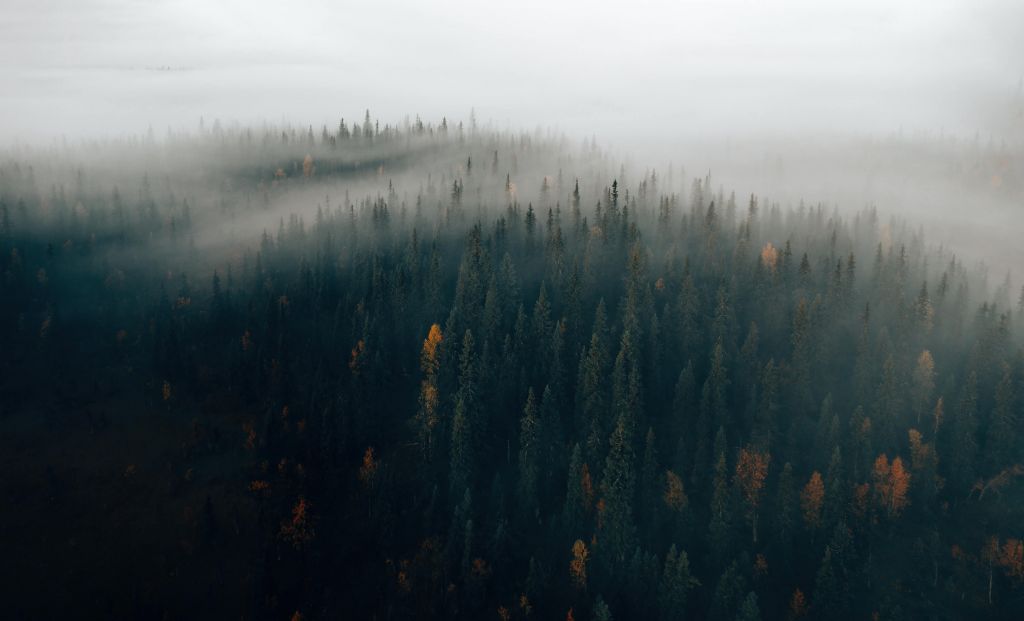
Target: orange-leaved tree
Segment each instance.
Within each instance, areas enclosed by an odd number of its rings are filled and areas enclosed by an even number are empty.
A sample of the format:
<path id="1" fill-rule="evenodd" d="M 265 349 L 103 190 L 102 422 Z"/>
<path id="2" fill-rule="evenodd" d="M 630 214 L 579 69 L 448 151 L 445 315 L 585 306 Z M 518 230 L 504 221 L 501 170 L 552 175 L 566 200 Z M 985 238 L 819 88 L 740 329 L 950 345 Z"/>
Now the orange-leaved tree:
<path id="1" fill-rule="evenodd" d="M 685 492 L 683 483 L 679 476 L 669 469 L 666 473 L 666 484 L 663 496 L 663 500 L 666 506 L 671 510 L 677 512 L 681 511 L 688 505 L 688 499 Z"/>
<path id="2" fill-rule="evenodd" d="M 580 589 L 586 589 L 587 583 L 587 563 L 589 559 L 589 552 L 585 544 L 582 540 L 577 539 L 574 543 L 572 549 L 573 558 L 570 562 L 570 576 L 574 585 Z"/>
<path id="3" fill-rule="evenodd" d="M 798 588 L 796 588 L 790 600 L 788 619 L 794 620 L 802 618 L 806 616 L 808 611 L 808 607 L 804 593 Z"/>
<path id="4" fill-rule="evenodd" d="M 374 448 L 371 446 L 366 449 L 359 469 L 358 478 L 364 489 L 368 492 L 372 491 L 376 484 L 380 461 L 376 457 Z"/>
<path id="5" fill-rule="evenodd" d="M 293 544 L 297 549 L 301 549 L 303 545 L 312 540 L 315 534 L 309 514 L 309 502 L 301 495 L 292 510 L 292 516 L 290 520 L 286 520 L 282 525 L 280 532 L 280 536 L 285 540 Z"/>
<path id="6" fill-rule="evenodd" d="M 440 361 L 440 348 L 443 341 L 443 336 L 439 325 L 435 323 L 430 327 L 427 337 L 424 341 L 420 358 L 420 365 L 423 376 L 421 383 L 419 399 L 419 409 L 416 417 L 421 451 L 425 461 L 429 462 L 433 459 L 434 447 L 434 431 L 439 421 L 438 407 L 439 403 L 438 384 L 438 376 Z"/>
<path id="7" fill-rule="evenodd" d="M 801 507 L 805 523 L 809 528 L 817 530 L 821 525 L 822 515 L 822 506 L 825 492 L 823 481 L 821 475 L 818 471 L 814 471 L 810 479 L 801 491 L 800 496 Z"/>
<path id="8" fill-rule="evenodd" d="M 907 497 L 910 481 L 910 474 L 904 467 L 900 457 L 895 457 L 890 464 L 886 454 L 880 454 L 875 460 L 872 474 L 874 489 L 874 495 L 877 507 L 890 518 L 898 517 L 908 503 Z"/>
<path id="9" fill-rule="evenodd" d="M 736 466 L 735 479 L 739 487 L 747 508 L 747 517 L 752 526 L 752 534 L 753 542 L 757 544 L 757 523 L 758 511 L 770 462 L 770 454 L 743 447 L 740 451 Z"/>

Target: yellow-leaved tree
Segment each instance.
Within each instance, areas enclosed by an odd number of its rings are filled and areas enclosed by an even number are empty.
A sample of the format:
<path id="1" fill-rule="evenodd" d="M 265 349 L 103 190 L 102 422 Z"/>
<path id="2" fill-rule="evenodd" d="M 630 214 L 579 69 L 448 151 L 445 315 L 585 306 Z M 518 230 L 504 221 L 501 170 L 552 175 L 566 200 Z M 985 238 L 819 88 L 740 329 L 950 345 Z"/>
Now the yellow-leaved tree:
<path id="1" fill-rule="evenodd" d="M 434 431 L 439 421 L 438 414 L 439 397 L 438 392 L 438 379 L 440 348 L 443 341 L 443 336 L 439 325 L 435 323 L 430 327 L 427 337 L 424 341 L 421 353 L 420 364 L 423 375 L 421 382 L 419 398 L 419 406 L 416 418 L 416 423 L 422 455 L 426 462 L 431 462 L 434 456 Z"/>
<path id="2" fill-rule="evenodd" d="M 570 576 L 574 585 L 581 590 L 586 589 L 587 583 L 587 563 L 589 559 L 589 552 L 585 544 L 582 540 L 577 539 L 574 543 L 572 549 L 573 558 L 570 562 Z"/>
<path id="3" fill-rule="evenodd" d="M 757 526 L 758 511 L 770 461 L 770 454 L 743 447 L 740 451 L 736 466 L 735 479 L 743 497 L 747 510 L 747 517 L 752 526 L 752 535 L 753 543 L 758 543 Z"/>

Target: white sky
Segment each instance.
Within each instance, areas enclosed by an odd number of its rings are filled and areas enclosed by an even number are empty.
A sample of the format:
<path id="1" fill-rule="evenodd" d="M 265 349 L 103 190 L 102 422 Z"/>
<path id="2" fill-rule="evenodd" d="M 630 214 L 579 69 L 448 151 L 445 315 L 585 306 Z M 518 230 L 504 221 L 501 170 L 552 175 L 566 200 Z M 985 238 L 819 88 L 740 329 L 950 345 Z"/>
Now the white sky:
<path id="1" fill-rule="evenodd" d="M 200 117 L 230 121 L 286 120 L 313 125 L 361 115 L 366 107 L 387 122 L 420 112 L 425 118 L 466 117 L 473 106 L 479 118 L 517 127 L 556 126 L 571 133 L 627 142 L 684 135 L 731 136 L 754 133 L 888 132 L 896 128 L 996 132 L 1001 102 L 1013 96 L 1024 73 L 1024 0 L 661 1 L 639 0 L 627 3 L 523 0 L 499 2 L 485 0 L 284 2 L 191 0 L 0 0 L 0 141 L 87 136 L 196 126 Z"/>

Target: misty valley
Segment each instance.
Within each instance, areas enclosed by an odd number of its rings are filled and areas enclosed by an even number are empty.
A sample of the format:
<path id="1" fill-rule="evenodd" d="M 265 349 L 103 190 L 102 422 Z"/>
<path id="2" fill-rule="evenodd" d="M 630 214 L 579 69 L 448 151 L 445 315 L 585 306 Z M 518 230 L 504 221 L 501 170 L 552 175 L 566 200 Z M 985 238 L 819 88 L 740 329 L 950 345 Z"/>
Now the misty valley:
<path id="1" fill-rule="evenodd" d="M 1004 264 L 986 268 L 983 237 L 963 241 L 978 257 L 925 233 L 927 211 L 899 214 L 886 205 L 821 202 L 790 172 L 786 198 L 735 190 L 729 176 L 636 158 L 552 131 L 517 131 L 470 119 L 379 121 L 368 113 L 332 126 L 204 123 L 194 130 L 6 148 L 0 156 L 0 479 L 4 618 L 479 619 L 709 619 L 1020 619 L 1024 593 L 1024 291 Z M 865 160 L 895 151 L 959 175 L 1009 204 L 1023 191 L 1022 154 L 1003 144 L 946 143 L 936 150 L 909 140 L 865 149 Z"/>

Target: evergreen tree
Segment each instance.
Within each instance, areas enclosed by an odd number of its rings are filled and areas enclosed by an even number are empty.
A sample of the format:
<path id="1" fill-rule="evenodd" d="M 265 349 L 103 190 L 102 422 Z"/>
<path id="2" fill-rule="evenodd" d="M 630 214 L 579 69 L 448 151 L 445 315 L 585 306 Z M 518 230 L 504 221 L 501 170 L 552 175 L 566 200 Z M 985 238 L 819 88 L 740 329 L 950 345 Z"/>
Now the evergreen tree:
<path id="1" fill-rule="evenodd" d="M 714 566 L 721 567 L 727 558 L 731 549 L 732 541 L 732 517 L 733 513 L 732 492 L 728 485 L 728 468 L 724 446 L 724 430 L 720 428 L 716 444 L 722 443 L 722 447 L 716 451 L 717 455 L 713 482 L 710 508 L 709 541 Z"/>
<path id="2" fill-rule="evenodd" d="M 568 471 L 566 496 L 562 515 L 566 530 L 570 537 L 577 537 L 583 534 L 587 521 L 593 494 L 592 485 L 588 465 L 584 462 L 580 445 L 576 443 L 573 448 Z"/>
<path id="3" fill-rule="evenodd" d="M 714 621 L 724 621 L 734 618 L 746 590 L 746 582 L 737 562 L 733 561 L 723 572 L 718 579 L 714 592 L 708 618 Z"/>
<path id="4" fill-rule="evenodd" d="M 1018 462 L 1021 453 L 1018 442 L 1019 418 L 1017 412 L 1013 370 L 1010 365 L 1004 363 L 1002 376 L 996 388 L 994 407 L 989 425 L 984 453 L 988 464 L 987 470 L 991 475 Z"/>
<path id="5" fill-rule="evenodd" d="M 542 457 L 541 424 L 538 416 L 536 401 L 532 387 L 528 392 L 527 399 L 520 425 L 519 442 L 520 446 L 518 459 L 519 477 L 518 491 L 517 495 L 519 508 L 523 515 L 534 519 L 538 518 L 539 482 L 543 465 Z"/>
<path id="6" fill-rule="evenodd" d="M 736 621 L 760 621 L 761 617 L 757 595 L 753 592 L 749 592 L 741 604 L 736 616 Z"/>
<path id="7" fill-rule="evenodd" d="M 685 551 L 678 551 L 673 543 L 666 555 L 658 589 L 658 606 L 660 610 L 660 618 L 668 620 L 685 618 L 689 591 L 700 583 L 691 575 L 688 556 Z"/>
<path id="8" fill-rule="evenodd" d="M 968 490 L 974 481 L 974 466 L 977 453 L 977 387 L 978 381 L 976 372 L 971 371 L 962 389 L 958 405 L 950 421 L 946 426 L 944 459 L 947 463 L 948 480 L 959 490 Z"/>
<path id="9" fill-rule="evenodd" d="M 470 330 L 465 331 L 460 359 L 458 389 L 455 397 L 454 412 L 452 423 L 449 482 L 453 495 L 472 486 L 475 480 L 478 464 L 478 453 L 482 448 L 481 444 L 484 422 L 477 390 L 478 372 L 474 342 Z"/>
<path id="10" fill-rule="evenodd" d="M 609 431 L 610 422 L 610 397 L 608 393 L 605 379 L 609 362 L 606 321 L 603 302 L 599 302 L 595 315 L 594 326 L 590 342 L 580 360 L 576 395 L 577 427 L 587 431 L 587 453 L 589 460 L 603 456 L 605 440 Z"/>
<path id="11" fill-rule="evenodd" d="M 600 553 L 609 567 L 625 562 L 628 554 L 632 551 L 635 534 L 632 503 L 635 491 L 635 476 L 634 455 L 632 446 L 633 423 L 624 411 L 619 416 L 614 430 L 610 438 L 609 449 L 601 481 L 602 502 L 599 519 L 600 526 L 597 536 Z"/>

